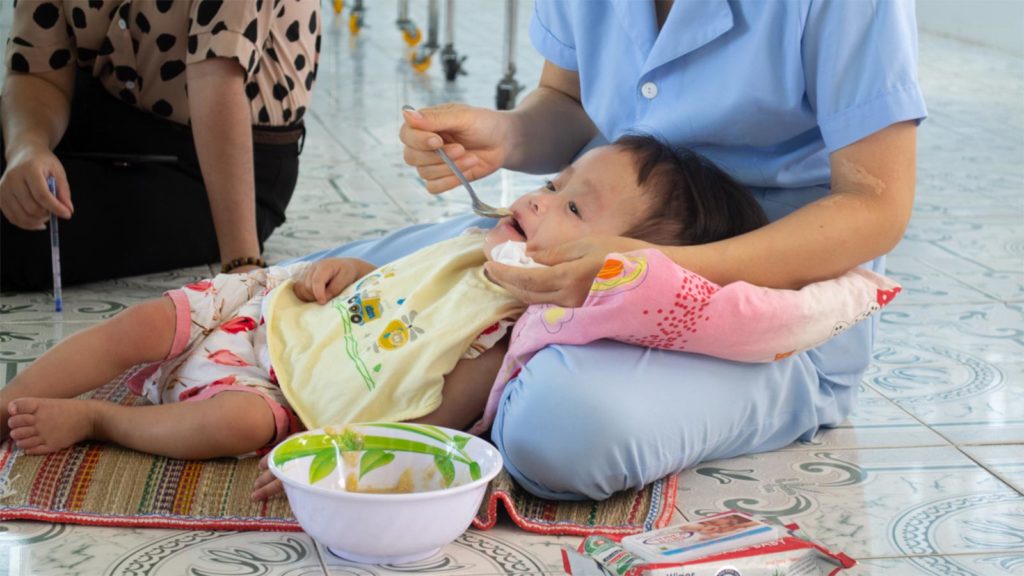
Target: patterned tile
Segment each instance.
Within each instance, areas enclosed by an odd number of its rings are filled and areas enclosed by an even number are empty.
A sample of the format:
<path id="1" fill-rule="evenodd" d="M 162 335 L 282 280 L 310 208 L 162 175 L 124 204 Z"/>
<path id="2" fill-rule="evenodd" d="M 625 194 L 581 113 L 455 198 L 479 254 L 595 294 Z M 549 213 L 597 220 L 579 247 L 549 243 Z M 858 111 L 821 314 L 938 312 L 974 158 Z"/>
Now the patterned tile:
<path id="1" fill-rule="evenodd" d="M 998 299 L 961 279 L 960 275 L 945 274 L 930 263 L 914 257 L 903 256 L 898 250 L 886 259 L 886 275 L 894 279 L 902 285 L 903 291 L 895 301 L 902 305 L 917 304 L 988 303 Z M 970 264 L 961 261 L 965 266 Z"/>
<path id="2" fill-rule="evenodd" d="M 576 547 L 581 539 L 577 537 L 556 537 L 525 533 L 510 524 L 500 524 L 493 529 L 486 531 L 471 529 L 431 558 L 407 565 L 397 566 L 367 566 L 353 563 L 339 558 L 318 544 L 329 575 L 391 576 L 413 572 L 462 576 L 479 575 L 517 574 L 524 576 L 538 574 L 563 574 L 560 549 L 564 546 Z"/>
<path id="3" fill-rule="evenodd" d="M 905 558 L 877 559 L 864 560 L 851 570 L 841 572 L 845 576 L 885 576 L 896 575 L 905 576 L 949 574 L 980 576 L 1003 576 L 1018 575 L 1022 573 L 1021 567 L 1024 566 L 1024 557 L 1017 554 L 1003 554 L 983 555 L 972 554 L 953 556 L 925 556 Z"/>
<path id="4" fill-rule="evenodd" d="M 857 558 L 976 553 L 1024 556 L 1024 498 L 952 447 L 931 447 L 845 451 L 790 451 L 704 463 L 682 474 L 678 505 L 686 517 L 693 518 L 730 507 L 799 524 L 810 537 Z"/>
<path id="5" fill-rule="evenodd" d="M 881 333 L 874 351 L 875 362 L 866 375 L 870 386 L 945 437 L 956 443 L 1024 442 L 1024 364 L 1021 351 L 1021 324 L 1013 325 L 1013 317 L 1020 313 L 1003 304 L 972 306 L 902 307 L 883 312 Z"/>
<path id="6" fill-rule="evenodd" d="M 1019 358 L 1024 349 L 1024 309 L 1013 303 L 992 303 L 904 306 L 898 299 L 893 305 L 883 310 L 880 317 L 879 332 L 882 340 L 912 339 L 916 342 L 932 344 L 944 344 L 985 358 L 992 362 L 1011 361 Z"/>
<path id="7" fill-rule="evenodd" d="M 947 441 L 892 402 L 868 386 L 861 384 L 857 404 L 853 412 L 844 423 L 838 426 L 820 430 L 813 440 L 805 442 L 795 442 L 783 450 L 804 451 L 810 449 L 825 449 L 829 450 L 898 447 L 929 446 L 941 446 L 948 445 Z"/>
<path id="8" fill-rule="evenodd" d="M 211 266 L 196 266 L 171 271 L 118 279 L 69 287 L 63 290 L 63 311 L 59 314 L 54 312 L 52 294 L 39 292 L 19 294 L 5 292 L 0 299 L 0 320 L 5 324 L 68 322 L 97 322 L 111 317 L 128 306 L 157 297 L 164 292 L 212 275 Z"/>
<path id="9" fill-rule="evenodd" d="M 0 386 L 6 385 L 22 369 L 65 337 L 92 326 L 94 322 L 27 322 L 21 323 L 3 324 L 0 328 Z"/>
<path id="10" fill-rule="evenodd" d="M 185 531 L 148 529 L 122 529 L 23 522 L 0 523 L 5 532 L 0 542 L 0 555 L 6 555 L 11 574 L 35 574 L 51 576 L 81 576 L 143 574 L 154 576 L 178 576 L 184 574 L 215 576 L 234 576 L 240 574 L 259 574 L 269 576 L 298 576 L 323 574 L 314 542 L 303 533 Z"/>

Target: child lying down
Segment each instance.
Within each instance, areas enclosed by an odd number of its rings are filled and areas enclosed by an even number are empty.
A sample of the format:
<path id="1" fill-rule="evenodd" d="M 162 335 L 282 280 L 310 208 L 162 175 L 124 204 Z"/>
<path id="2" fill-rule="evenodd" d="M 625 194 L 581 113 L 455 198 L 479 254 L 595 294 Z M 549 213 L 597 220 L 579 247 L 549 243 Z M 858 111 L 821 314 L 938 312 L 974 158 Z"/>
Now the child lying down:
<path id="1" fill-rule="evenodd" d="M 53 452 L 85 440 L 108 441 L 137 450 L 175 458 L 196 459 L 243 455 L 266 449 L 301 428 L 360 421 L 405 420 L 463 429 L 480 417 L 507 348 L 509 328 L 525 307 L 484 276 L 483 265 L 494 247 L 512 239 L 537 251 L 588 235 L 623 235 L 654 244 L 698 244 L 741 234 L 767 223 L 762 209 L 743 188 L 711 163 L 690 151 L 674 151 L 651 137 L 629 136 L 586 153 L 545 186 L 514 201 L 511 216 L 500 220 L 492 230 L 444 241 L 380 268 L 361 260 L 341 258 L 216 277 L 175 290 L 158 299 L 134 306 L 103 323 L 71 336 L 40 357 L 0 392 L 0 405 L 8 409 L 1 431 L 29 455 Z M 135 407 L 75 398 L 127 372 L 126 384 L 153 404 Z"/>

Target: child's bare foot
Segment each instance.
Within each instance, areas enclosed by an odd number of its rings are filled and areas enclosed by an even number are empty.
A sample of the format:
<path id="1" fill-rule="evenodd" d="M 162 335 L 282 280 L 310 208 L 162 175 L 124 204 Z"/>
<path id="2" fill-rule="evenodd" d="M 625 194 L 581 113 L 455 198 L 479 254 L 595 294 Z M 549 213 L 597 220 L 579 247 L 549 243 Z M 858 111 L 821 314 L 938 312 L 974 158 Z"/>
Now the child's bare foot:
<path id="1" fill-rule="evenodd" d="M 5 441 L 9 438 L 10 430 L 8 422 L 8 403 L 7 396 L 0 389 L 0 443 L 7 442 Z"/>
<path id="2" fill-rule="evenodd" d="M 23 450 L 29 454 L 44 454 L 58 451 L 87 439 L 93 436 L 96 417 L 96 401 L 71 399 L 31 398 L 21 398 L 10 402 L 8 407 L 10 432 L 10 438 Z"/>

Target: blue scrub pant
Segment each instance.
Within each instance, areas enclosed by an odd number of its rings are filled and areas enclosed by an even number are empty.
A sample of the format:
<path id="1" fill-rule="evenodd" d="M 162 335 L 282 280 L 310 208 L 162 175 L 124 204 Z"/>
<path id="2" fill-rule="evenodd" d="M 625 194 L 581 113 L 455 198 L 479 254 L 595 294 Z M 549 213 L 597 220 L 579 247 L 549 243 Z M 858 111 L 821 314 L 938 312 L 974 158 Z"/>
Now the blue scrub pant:
<path id="1" fill-rule="evenodd" d="M 490 436 L 503 455 L 508 472 L 532 494 L 553 500 L 604 499 L 620 490 L 634 489 L 703 461 L 779 449 L 798 439 L 810 439 L 820 426 L 838 425 L 852 410 L 860 379 L 870 363 L 875 316 L 817 348 L 770 364 L 745 364 L 694 354 L 648 349 L 606 340 L 583 346 L 557 345 L 541 349 L 506 387 Z M 466 215 L 440 224 L 413 225 L 378 239 L 365 240 L 310 255 L 303 261 L 332 256 L 359 257 L 379 266 L 430 244 L 459 235 L 468 226 L 488 227 L 494 222 Z M 754 191 L 772 220 L 828 192 L 820 188 L 789 191 Z M 883 258 L 870 263 L 870 267 L 881 274 Z"/>

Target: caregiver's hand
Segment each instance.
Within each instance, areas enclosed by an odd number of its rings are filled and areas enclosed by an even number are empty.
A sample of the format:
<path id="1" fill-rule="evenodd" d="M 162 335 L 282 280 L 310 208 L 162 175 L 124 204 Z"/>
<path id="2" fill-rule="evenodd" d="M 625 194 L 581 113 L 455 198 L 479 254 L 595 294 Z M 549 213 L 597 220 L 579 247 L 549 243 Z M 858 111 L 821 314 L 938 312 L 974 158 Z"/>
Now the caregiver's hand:
<path id="1" fill-rule="evenodd" d="M 21 228 L 29 230 L 44 230 L 52 212 L 62 219 L 69 219 L 73 211 L 68 184 L 63 166 L 54 154 L 47 149 L 36 149 L 26 148 L 12 153 L 9 157 L 10 161 L 0 183 L 0 209 L 11 223 Z M 59 199 L 54 197 L 50 192 L 47 185 L 47 178 L 50 174 L 55 178 Z"/>
<path id="2" fill-rule="evenodd" d="M 607 255 L 612 252 L 626 252 L 653 247 L 650 243 L 630 238 L 611 236 L 596 236 L 573 241 L 555 247 L 528 253 L 536 262 L 548 265 L 548 268 L 526 268 L 509 266 L 493 262 L 486 262 L 485 269 L 488 277 L 505 288 L 515 297 L 527 304 L 554 304 L 567 307 L 579 307 L 585 300 L 595 277 L 600 270 Z"/>
<path id="3" fill-rule="evenodd" d="M 298 298 L 305 302 L 316 302 L 323 304 L 337 296 L 352 283 L 375 269 L 374 265 L 359 259 L 351 258 L 325 258 L 310 265 L 293 284 L 293 291 Z"/>
<path id="4" fill-rule="evenodd" d="M 441 146 L 469 180 L 475 180 L 491 174 L 504 165 L 508 152 L 507 148 L 510 120 L 507 113 L 459 104 L 444 104 L 416 111 L 403 110 L 405 120 L 400 131 L 400 139 L 405 144 L 404 159 L 408 165 L 415 166 L 419 174 L 426 182 L 428 191 L 435 194 L 449 190 L 459 185 L 459 181 L 435 151 Z"/>
<path id="5" fill-rule="evenodd" d="M 266 500 L 284 491 L 282 482 L 275 477 L 269 469 L 268 462 L 269 454 L 262 457 L 258 465 L 261 472 L 254 483 L 254 489 L 251 495 L 252 500 Z"/>

